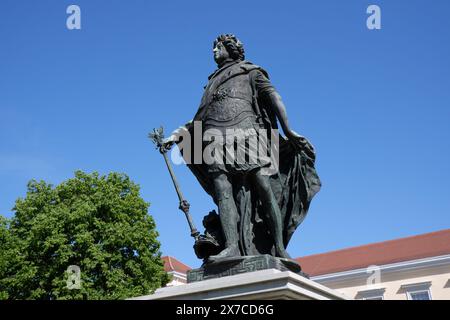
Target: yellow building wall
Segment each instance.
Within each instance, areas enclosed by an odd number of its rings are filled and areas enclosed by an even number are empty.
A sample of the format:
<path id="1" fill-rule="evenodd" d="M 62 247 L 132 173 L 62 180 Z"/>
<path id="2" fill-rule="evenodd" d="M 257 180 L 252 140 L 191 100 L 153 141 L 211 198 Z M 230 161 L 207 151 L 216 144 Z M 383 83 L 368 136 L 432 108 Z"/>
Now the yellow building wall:
<path id="1" fill-rule="evenodd" d="M 385 272 L 381 271 L 380 276 L 380 283 L 367 285 L 367 279 L 363 278 L 337 281 L 334 282 L 320 281 L 320 283 L 326 286 L 344 294 L 350 298 L 357 299 L 359 292 L 364 291 L 384 288 L 384 300 L 407 300 L 407 292 L 403 286 L 416 283 L 431 282 L 430 291 L 432 300 L 450 300 L 450 265 L 416 270 L 401 271 L 391 272 Z"/>

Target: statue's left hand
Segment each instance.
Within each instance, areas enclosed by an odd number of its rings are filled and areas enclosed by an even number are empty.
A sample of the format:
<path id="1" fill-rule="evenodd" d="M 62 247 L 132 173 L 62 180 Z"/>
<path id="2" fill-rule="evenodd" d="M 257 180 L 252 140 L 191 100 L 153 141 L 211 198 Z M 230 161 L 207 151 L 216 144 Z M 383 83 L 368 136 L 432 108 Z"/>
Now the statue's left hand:
<path id="1" fill-rule="evenodd" d="M 303 149 L 307 146 L 308 142 L 307 142 L 306 138 L 300 135 L 294 131 L 293 130 L 289 130 L 286 134 L 288 141 L 290 141 L 296 149 L 302 150 Z"/>

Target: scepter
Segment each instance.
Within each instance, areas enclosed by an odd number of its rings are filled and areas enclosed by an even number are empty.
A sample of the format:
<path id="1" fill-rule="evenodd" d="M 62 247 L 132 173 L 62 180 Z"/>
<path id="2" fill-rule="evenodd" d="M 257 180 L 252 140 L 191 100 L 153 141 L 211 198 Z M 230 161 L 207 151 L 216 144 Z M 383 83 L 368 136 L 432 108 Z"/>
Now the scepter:
<path id="1" fill-rule="evenodd" d="M 189 225 L 191 231 L 191 235 L 194 239 L 198 240 L 200 235 L 194 224 L 192 217 L 189 211 L 190 205 L 186 199 L 184 198 L 177 180 L 176 178 L 170 162 L 167 155 L 167 150 L 164 148 L 163 143 L 164 135 L 162 126 L 158 129 L 153 129 L 153 133 L 149 133 L 149 138 L 155 143 L 156 147 L 163 156 L 179 199 L 179 209 L 184 212 Z"/>

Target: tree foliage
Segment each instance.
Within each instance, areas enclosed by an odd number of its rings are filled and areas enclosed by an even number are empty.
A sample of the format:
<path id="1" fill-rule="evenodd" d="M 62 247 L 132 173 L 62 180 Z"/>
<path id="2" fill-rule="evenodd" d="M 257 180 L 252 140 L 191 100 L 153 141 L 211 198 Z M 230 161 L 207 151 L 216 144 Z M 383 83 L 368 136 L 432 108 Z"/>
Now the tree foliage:
<path id="1" fill-rule="evenodd" d="M 139 196 L 139 187 L 123 174 L 111 173 L 107 176 L 101 176 L 97 173 L 89 174 L 77 171 L 74 178 L 66 181 L 55 187 L 43 181 L 30 180 L 26 197 L 17 199 L 14 209 L 16 216 L 9 222 L 1 216 L 0 225 L 0 298 L 17 299 L 122 299 L 151 293 L 157 288 L 166 284 L 169 276 L 164 271 L 154 220 L 148 213 L 149 204 Z M 70 275 L 67 270 L 71 265 L 79 266 L 81 273 L 80 289 L 69 289 L 68 282 Z"/>

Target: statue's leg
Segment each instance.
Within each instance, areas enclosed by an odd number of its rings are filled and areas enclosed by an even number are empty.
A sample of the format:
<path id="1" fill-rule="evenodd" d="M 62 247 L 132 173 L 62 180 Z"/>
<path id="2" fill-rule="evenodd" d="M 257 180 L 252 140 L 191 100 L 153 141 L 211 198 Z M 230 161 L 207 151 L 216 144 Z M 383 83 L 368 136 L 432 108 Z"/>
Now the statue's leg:
<path id="1" fill-rule="evenodd" d="M 219 173 L 214 178 L 214 186 L 215 194 L 218 205 L 219 215 L 225 239 L 225 249 L 217 255 L 213 256 L 210 256 L 210 259 L 214 259 L 226 257 L 240 256 L 238 241 L 239 241 L 237 224 L 238 218 L 238 213 L 233 195 L 232 185 L 225 173 Z"/>
<path id="2" fill-rule="evenodd" d="M 255 187 L 261 200 L 264 210 L 268 217 L 268 224 L 272 235 L 274 239 L 275 248 L 276 252 L 276 256 L 290 259 L 289 255 L 286 251 L 283 242 L 283 226 L 281 218 L 281 212 L 279 207 L 278 202 L 272 190 L 270 183 L 269 176 L 262 174 L 260 169 L 258 169 L 252 174 L 253 178 Z"/>

